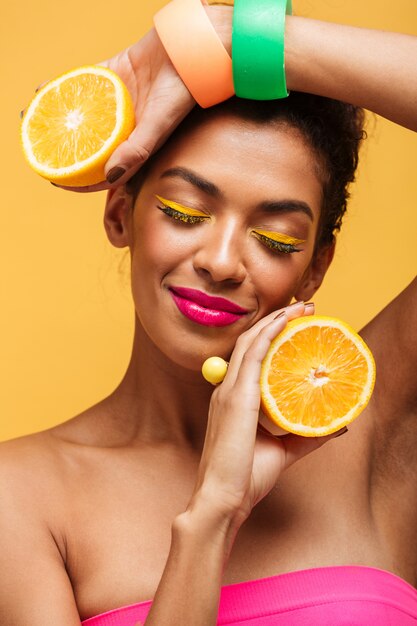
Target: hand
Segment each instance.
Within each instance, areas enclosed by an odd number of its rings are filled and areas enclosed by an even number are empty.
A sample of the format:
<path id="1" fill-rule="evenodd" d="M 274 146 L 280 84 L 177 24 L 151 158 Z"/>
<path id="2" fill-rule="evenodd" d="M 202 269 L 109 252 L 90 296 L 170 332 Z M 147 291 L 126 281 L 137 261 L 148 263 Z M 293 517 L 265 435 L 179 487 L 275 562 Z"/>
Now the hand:
<path id="1" fill-rule="evenodd" d="M 278 438 L 260 430 L 258 424 L 260 405 L 260 381 L 261 364 L 273 339 L 284 329 L 288 320 L 306 314 L 311 314 L 311 308 L 307 312 L 303 303 L 298 303 L 280 311 L 272 313 L 239 337 L 232 355 L 226 377 L 213 393 L 210 404 L 207 431 L 195 489 L 189 509 L 199 502 L 209 503 L 209 507 L 222 515 L 230 516 L 236 528 L 241 526 L 256 504 L 267 495 L 276 483 L 281 473 L 293 463 L 335 437 L 338 433 L 318 438 L 306 438 L 291 434 Z"/>
<path id="2" fill-rule="evenodd" d="M 136 117 L 136 127 L 127 140 L 117 147 L 104 168 L 108 181 L 85 187 L 75 187 L 59 186 L 64 189 L 80 192 L 98 191 L 123 185 L 166 140 L 195 105 L 195 101 L 177 73 L 159 39 L 154 28 L 140 40 L 111 59 L 98 64 L 115 71 L 125 83 L 133 99 Z M 211 6 L 206 8 L 209 17 L 226 47 L 230 50 L 232 7 Z M 112 174 L 120 175 L 111 182 Z"/>
<path id="3" fill-rule="evenodd" d="M 106 177 L 112 174 L 119 174 L 113 185 L 107 181 L 84 187 L 59 186 L 64 189 L 80 192 L 99 191 L 124 184 L 163 143 L 194 106 L 195 102 L 174 68 L 153 28 L 140 40 L 111 59 L 98 64 L 106 67 L 117 73 L 126 85 L 133 99 L 137 125 L 127 140 L 118 146 L 105 166 Z"/>

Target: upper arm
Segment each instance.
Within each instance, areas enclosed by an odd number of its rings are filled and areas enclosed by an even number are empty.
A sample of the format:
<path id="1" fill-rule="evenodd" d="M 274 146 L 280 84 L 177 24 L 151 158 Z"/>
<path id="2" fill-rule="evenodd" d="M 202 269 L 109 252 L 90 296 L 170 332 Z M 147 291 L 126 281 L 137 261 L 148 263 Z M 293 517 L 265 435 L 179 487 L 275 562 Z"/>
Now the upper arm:
<path id="1" fill-rule="evenodd" d="M 361 333 L 373 352 L 376 363 L 376 382 L 374 394 L 374 399 L 377 404 L 378 414 L 381 418 L 385 416 L 402 417 L 406 415 L 414 415 L 417 411 L 417 276 L 406 289 L 405 289 L 366 326 Z"/>
<path id="2" fill-rule="evenodd" d="M 42 516 L 42 507 L 36 504 L 38 487 L 35 474 L 29 475 L 22 482 L 22 474 L 18 462 L 10 459 L 10 454 L 2 455 L 0 448 L 0 623 L 5 626 L 80 626 L 80 621 L 70 581 L 66 572 L 65 565 L 51 532 Z"/>

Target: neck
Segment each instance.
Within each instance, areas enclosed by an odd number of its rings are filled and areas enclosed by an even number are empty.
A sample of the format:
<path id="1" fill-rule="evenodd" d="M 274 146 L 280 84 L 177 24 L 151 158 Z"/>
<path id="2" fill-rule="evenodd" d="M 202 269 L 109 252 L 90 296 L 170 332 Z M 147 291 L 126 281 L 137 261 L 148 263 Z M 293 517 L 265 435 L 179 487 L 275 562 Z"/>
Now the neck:
<path id="1" fill-rule="evenodd" d="M 134 340 L 131 358 L 127 371 L 120 384 L 110 397 L 112 413 L 118 416 L 118 422 L 130 444 L 143 442 L 152 443 L 168 443 L 201 451 L 206 431 L 208 410 L 213 387 L 204 380 L 200 372 L 192 371 L 177 365 L 159 350 L 144 331 L 139 321 L 136 318 Z"/>

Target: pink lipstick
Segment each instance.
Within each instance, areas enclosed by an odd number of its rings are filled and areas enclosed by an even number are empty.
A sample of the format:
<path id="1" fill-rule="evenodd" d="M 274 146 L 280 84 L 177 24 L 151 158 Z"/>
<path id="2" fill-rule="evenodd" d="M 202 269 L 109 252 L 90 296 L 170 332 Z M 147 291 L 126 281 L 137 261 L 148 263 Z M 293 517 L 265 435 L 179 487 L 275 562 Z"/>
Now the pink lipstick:
<path id="1" fill-rule="evenodd" d="M 244 309 L 233 302 L 223 298 L 215 296 L 211 296 L 201 291 L 183 287 L 170 287 L 170 292 L 172 297 L 180 312 L 189 319 L 197 323 L 207 326 L 220 327 L 229 325 L 235 322 L 249 311 Z"/>

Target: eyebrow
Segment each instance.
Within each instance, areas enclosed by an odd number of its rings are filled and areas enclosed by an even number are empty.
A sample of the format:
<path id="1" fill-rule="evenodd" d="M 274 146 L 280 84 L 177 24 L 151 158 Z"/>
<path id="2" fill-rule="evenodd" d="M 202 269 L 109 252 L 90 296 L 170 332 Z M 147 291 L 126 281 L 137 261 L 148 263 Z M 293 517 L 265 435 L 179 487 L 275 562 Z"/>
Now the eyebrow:
<path id="1" fill-rule="evenodd" d="M 213 183 L 203 178 L 188 168 L 180 167 L 175 167 L 167 170 L 161 174 L 160 178 L 174 178 L 179 177 L 211 196 L 217 198 L 223 198 L 221 190 Z M 304 201 L 289 199 L 275 201 L 264 201 L 259 204 L 257 208 L 263 212 L 274 214 L 279 214 L 301 212 L 305 214 L 314 222 L 314 217 L 313 212 L 308 204 Z"/>
<path id="2" fill-rule="evenodd" d="M 268 201 L 262 202 L 259 206 L 260 210 L 266 213 L 278 214 L 289 213 L 301 212 L 305 214 L 309 217 L 312 222 L 314 222 L 314 216 L 312 210 L 308 204 L 304 201 L 288 199 L 278 201 Z"/>
<path id="3" fill-rule="evenodd" d="M 176 168 L 171 168 L 162 173 L 161 178 L 171 178 L 179 177 L 188 182 L 209 195 L 219 198 L 223 195 L 218 187 L 213 183 L 201 177 L 191 170 L 181 167 L 174 167 Z"/>

